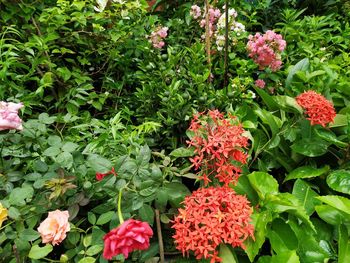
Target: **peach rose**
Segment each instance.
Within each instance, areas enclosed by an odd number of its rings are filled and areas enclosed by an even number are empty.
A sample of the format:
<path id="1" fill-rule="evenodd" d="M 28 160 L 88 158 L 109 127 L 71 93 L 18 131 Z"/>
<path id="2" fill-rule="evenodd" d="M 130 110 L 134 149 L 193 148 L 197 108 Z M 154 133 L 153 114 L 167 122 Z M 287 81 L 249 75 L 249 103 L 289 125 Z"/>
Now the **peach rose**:
<path id="1" fill-rule="evenodd" d="M 66 233 L 70 230 L 70 226 L 68 221 L 69 215 L 69 211 L 64 211 L 56 210 L 48 213 L 48 217 L 41 223 L 37 230 L 40 234 L 42 238 L 42 242 L 45 243 L 52 243 L 52 245 L 57 245 L 61 243 L 66 237 Z"/>

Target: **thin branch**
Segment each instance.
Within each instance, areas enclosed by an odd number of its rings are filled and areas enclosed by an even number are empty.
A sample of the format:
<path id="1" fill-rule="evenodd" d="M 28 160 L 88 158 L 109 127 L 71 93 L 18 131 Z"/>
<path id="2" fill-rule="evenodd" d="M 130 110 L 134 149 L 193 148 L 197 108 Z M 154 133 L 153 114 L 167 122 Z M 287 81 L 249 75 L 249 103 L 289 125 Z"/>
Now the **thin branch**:
<path id="1" fill-rule="evenodd" d="M 229 11 L 228 13 L 229 8 L 228 4 L 228 0 L 225 0 L 225 47 L 224 62 L 224 66 L 225 70 L 224 75 L 224 87 L 226 88 L 226 92 L 227 94 L 228 76 L 228 29 L 228 19 Z"/>
<path id="2" fill-rule="evenodd" d="M 211 54 L 210 45 L 211 47 L 210 40 L 210 35 L 209 18 L 209 0 L 205 0 L 205 11 L 206 13 L 205 18 L 206 22 L 205 31 L 205 40 L 206 46 L 207 60 L 209 68 L 209 77 L 211 73 Z M 208 78 L 208 83 L 210 80 L 210 78 Z"/>
<path id="3" fill-rule="evenodd" d="M 163 239 L 162 237 L 161 226 L 159 210 L 157 209 L 155 210 L 156 218 L 156 222 L 158 238 L 159 248 L 160 258 L 160 262 L 163 263 L 165 262 L 164 251 Z"/>

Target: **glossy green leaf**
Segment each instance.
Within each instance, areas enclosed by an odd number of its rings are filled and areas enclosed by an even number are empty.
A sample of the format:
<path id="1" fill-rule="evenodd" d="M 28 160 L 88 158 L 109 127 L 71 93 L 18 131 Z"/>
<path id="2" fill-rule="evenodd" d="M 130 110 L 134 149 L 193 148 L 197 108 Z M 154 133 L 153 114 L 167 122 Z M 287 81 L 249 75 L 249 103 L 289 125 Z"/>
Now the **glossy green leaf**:
<path id="1" fill-rule="evenodd" d="M 323 166 L 325 167 L 320 168 L 316 168 L 309 166 L 305 166 L 299 167 L 294 170 L 290 173 L 288 175 L 285 179 L 284 181 L 287 181 L 292 179 L 309 178 L 317 177 L 322 175 L 326 173 L 330 170 L 330 167 L 327 165 Z"/>
<path id="2" fill-rule="evenodd" d="M 314 231 L 315 231 L 315 229 L 311 221 L 304 208 L 298 199 L 293 195 L 289 193 L 280 193 L 276 195 L 267 195 L 265 203 L 265 207 L 276 213 L 280 213 L 287 212 L 294 215 L 304 222 L 308 227 Z"/>
<path id="3" fill-rule="evenodd" d="M 276 102 L 279 106 L 279 108 L 285 111 L 289 112 L 293 112 L 302 114 L 303 112 L 303 110 L 300 105 L 296 102 L 295 98 L 287 96 L 282 95 L 278 95 L 273 97 Z"/>
<path id="4" fill-rule="evenodd" d="M 344 170 L 337 170 L 333 172 L 329 174 L 329 175 L 327 178 L 327 183 L 329 187 L 336 191 L 350 195 L 350 171 Z"/>
<path id="5" fill-rule="evenodd" d="M 37 245 L 32 246 L 29 252 L 28 257 L 32 259 L 40 259 L 46 257 L 53 249 L 52 245 L 48 244 L 47 243 L 44 247 L 40 247 Z"/>
<path id="6" fill-rule="evenodd" d="M 255 231 L 254 235 L 255 239 L 256 240 L 249 239 L 245 241 L 246 248 L 246 252 L 251 262 L 252 260 L 252 263 L 257 255 L 258 255 L 259 251 L 264 243 L 266 238 L 268 229 L 268 225 L 272 220 L 273 219 L 270 211 L 266 210 L 260 213 L 255 213 L 252 215 L 252 219 Z"/>
<path id="7" fill-rule="evenodd" d="M 278 192 L 278 188 L 279 186 L 277 180 L 273 178 L 274 177 L 269 174 L 264 172 L 253 172 L 247 176 L 251 185 L 257 193 L 260 198 L 260 199 L 264 199 L 267 194 L 277 194 Z"/>
<path id="8" fill-rule="evenodd" d="M 332 144 L 336 145 L 340 147 L 346 147 L 350 144 L 338 140 L 337 136 L 331 131 L 329 130 L 327 130 L 322 127 L 322 128 L 315 129 L 315 132 L 317 136 L 321 139 L 322 139 Z"/>
<path id="9" fill-rule="evenodd" d="M 338 230 L 338 236 L 339 234 L 338 241 L 338 262 L 350 262 L 350 241 L 349 237 L 348 230 L 344 225 L 339 225 Z"/>
<path id="10" fill-rule="evenodd" d="M 281 253 L 291 250 L 294 250 L 298 248 L 298 240 L 295 234 L 287 222 L 279 218 L 277 218 L 272 222 L 270 231 L 267 232 L 267 237 L 269 238 L 272 249 L 278 254 Z"/>
<path id="11" fill-rule="evenodd" d="M 220 243 L 219 256 L 222 260 L 221 262 L 224 263 L 238 263 L 235 256 L 228 246 L 223 243 L 221 245 Z"/>
<path id="12" fill-rule="evenodd" d="M 350 225 L 350 218 L 348 214 L 341 211 L 329 205 L 317 205 L 319 206 L 315 206 L 315 209 L 320 218 L 329 224 L 334 225 L 345 224 L 349 229 Z"/>
<path id="13" fill-rule="evenodd" d="M 103 246 L 101 245 L 94 245 L 90 247 L 86 250 L 85 254 L 89 256 L 93 256 L 97 254 L 103 250 Z"/>
<path id="14" fill-rule="evenodd" d="M 303 206 L 306 212 L 309 217 L 315 210 L 315 205 L 318 205 L 322 203 L 314 197 L 320 196 L 314 191 L 311 188 L 307 183 L 300 179 L 297 179 L 295 183 L 294 184 L 292 193 L 300 202 Z"/>
<path id="15" fill-rule="evenodd" d="M 26 203 L 32 199 L 34 193 L 34 189 L 30 186 L 26 185 L 21 188 L 14 188 L 11 192 L 9 196 L 9 201 L 11 205 L 20 206 L 24 206 Z"/>
<path id="16" fill-rule="evenodd" d="M 337 114 L 332 123 L 329 124 L 329 127 L 333 128 L 338 127 L 347 126 L 349 122 L 347 116 L 343 114 Z"/>
<path id="17" fill-rule="evenodd" d="M 270 96 L 267 92 L 260 88 L 254 86 L 254 88 L 257 93 L 262 99 L 269 109 L 270 110 L 277 110 L 279 108 L 278 105 L 271 95 Z"/>
<path id="18" fill-rule="evenodd" d="M 328 195 L 326 196 L 321 196 L 317 197 L 317 199 L 341 211 L 350 215 L 350 199 L 340 196 L 332 195 Z"/>
<path id="19" fill-rule="evenodd" d="M 300 154 L 310 157 L 315 157 L 320 156 L 326 153 L 329 145 L 328 143 L 322 140 L 316 139 L 314 138 L 310 139 L 303 139 L 296 142 L 291 146 L 292 150 Z"/>

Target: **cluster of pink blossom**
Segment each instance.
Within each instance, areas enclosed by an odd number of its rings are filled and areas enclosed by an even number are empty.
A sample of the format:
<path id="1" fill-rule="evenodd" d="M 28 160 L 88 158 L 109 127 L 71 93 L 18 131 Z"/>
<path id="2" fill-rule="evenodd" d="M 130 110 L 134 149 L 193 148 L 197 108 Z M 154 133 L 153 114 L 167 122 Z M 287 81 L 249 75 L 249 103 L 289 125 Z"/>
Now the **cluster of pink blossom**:
<path id="1" fill-rule="evenodd" d="M 264 80 L 260 79 L 258 79 L 255 81 L 255 85 L 260 88 L 264 88 L 266 84 Z"/>
<path id="2" fill-rule="evenodd" d="M 208 11 L 209 15 L 209 35 L 214 38 L 217 46 L 218 51 L 222 51 L 225 43 L 225 31 L 226 19 L 225 12 L 221 12 L 220 9 L 216 8 L 210 7 Z M 242 24 L 236 21 L 237 13 L 235 9 L 232 8 L 228 10 L 229 14 L 228 25 L 230 31 L 229 35 L 229 39 L 232 43 L 236 43 L 236 36 L 240 36 L 241 32 L 245 32 L 245 26 Z M 199 21 L 200 27 L 205 28 L 206 24 L 206 19 L 205 10 L 202 11 L 200 7 L 194 4 L 191 8 L 190 15 L 195 19 Z M 225 5 L 222 10 L 225 11 Z M 203 39 L 205 35 L 202 35 Z"/>
<path id="3" fill-rule="evenodd" d="M 0 101 L 0 131 L 2 130 L 15 129 L 19 130 L 23 130 L 22 123 L 22 121 L 18 115 L 18 110 L 22 108 L 24 104 L 20 103 L 17 103 Z"/>
<path id="4" fill-rule="evenodd" d="M 286 48 L 286 42 L 281 35 L 269 30 L 263 35 L 259 34 L 261 33 L 256 33 L 255 36 L 249 35 L 249 41 L 247 45 L 247 49 L 249 53 L 249 57 L 253 59 L 255 63 L 259 65 L 259 69 L 262 70 L 269 67 L 272 71 L 276 71 L 282 67 L 281 55 L 282 51 Z"/>
<path id="5" fill-rule="evenodd" d="M 168 27 L 158 27 L 156 30 L 151 33 L 150 37 L 150 41 L 152 44 L 154 48 L 162 48 L 165 44 L 164 39 L 167 37 L 168 33 Z"/>

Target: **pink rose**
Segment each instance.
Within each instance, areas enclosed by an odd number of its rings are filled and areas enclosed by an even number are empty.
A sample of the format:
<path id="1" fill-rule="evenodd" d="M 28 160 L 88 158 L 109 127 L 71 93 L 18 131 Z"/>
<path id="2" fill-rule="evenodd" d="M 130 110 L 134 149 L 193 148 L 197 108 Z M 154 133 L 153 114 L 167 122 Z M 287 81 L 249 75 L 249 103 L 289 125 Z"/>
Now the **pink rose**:
<path id="1" fill-rule="evenodd" d="M 104 236 L 104 246 L 103 257 L 108 260 L 110 260 L 115 256 L 119 254 L 123 254 L 125 259 L 128 257 L 129 253 L 135 250 L 143 250 L 148 249 L 150 244 L 149 239 L 153 236 L 153 232 L 151 228 L 148 223 L 132 219 L 128 219 L 118 227 L 112 230 Z"/>
<path id="2" fill-rule="evenodd" d="M 56 210 L 48 213 L 48 217 L 41 223 L 37 230 L 40 234 L 42 238 L 42 242 L 45 243 L 52 243 L 52 245 L 57 245 L 61 243 L 66 237 L 66 233 L 70 230 L 70 226 L 68 221 L 69 215 L 69 211 L 64 211 Z"/>
<path id="3" fill-rule="evenodd" d="M 18 115 L 18 110 L 23 107 L 23 103 L 17 103 L 0 101 L 0 131 L 3 130 L 14 129 L 21 130 L 23 129 L 22 122 Z"/>

